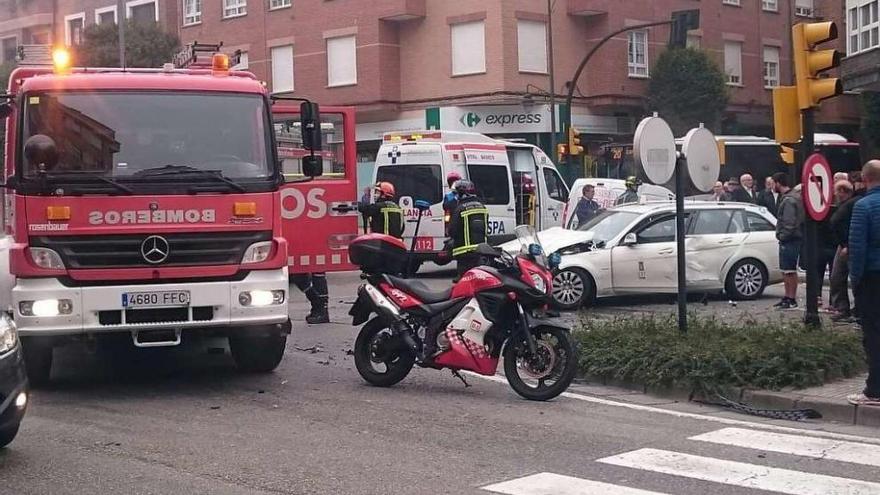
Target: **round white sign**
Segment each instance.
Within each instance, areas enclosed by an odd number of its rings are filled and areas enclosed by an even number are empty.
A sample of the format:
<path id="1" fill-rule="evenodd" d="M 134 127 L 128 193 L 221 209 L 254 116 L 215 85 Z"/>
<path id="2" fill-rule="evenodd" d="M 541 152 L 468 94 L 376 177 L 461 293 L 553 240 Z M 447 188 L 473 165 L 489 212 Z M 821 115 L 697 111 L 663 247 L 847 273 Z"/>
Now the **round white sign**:
<path id="1" fill-rule="evenodd" d="M 641 121 L 635 132 L 633 146 L 635 161 L 644 171 L 650 181 L 655 184 L 665 184 L 671 179 L 675 169 L 676 157 L 676 151 L 674 135 L 666 121 L 658 117 L 647 117 Z"/>
<path id="2" fill-rule="evenodd" d="M 690 130 L 683 140 L 682 153 L 686 161 L 689 176 L 694 186 L 702 192 L 711 191 L 720 174 L 720 156 L 718 146 L 714 135 L 707 129 L 701 127 Z"/>

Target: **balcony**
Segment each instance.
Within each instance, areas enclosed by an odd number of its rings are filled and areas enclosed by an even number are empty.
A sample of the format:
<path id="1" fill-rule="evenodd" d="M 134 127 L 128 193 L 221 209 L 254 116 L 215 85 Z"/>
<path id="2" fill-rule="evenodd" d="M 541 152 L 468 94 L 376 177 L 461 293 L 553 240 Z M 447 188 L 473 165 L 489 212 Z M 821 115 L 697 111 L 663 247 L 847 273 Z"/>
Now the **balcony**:
<path id="1" fill-rule="evenodd" d="M 607 14 L 609 11 L 610 0 L 568 0 L 568 14 L 574 16 L 586 17 Z"/>
<path id="2" fill-rule="evenodd" d="M 381 2 L 382 7 L 378 18 L 385 21 L 398 22 L 403 22 L 415 19 L 424 18 L 426 15 L 426 0 L 396 0 L 388 2 Z"/>
<path id="3" fill-rule="evenodd" d="M 840 69 L 845 91 L 880 91 L 880 48 L 852 55 L 847 57 L 842 60 Z"/>

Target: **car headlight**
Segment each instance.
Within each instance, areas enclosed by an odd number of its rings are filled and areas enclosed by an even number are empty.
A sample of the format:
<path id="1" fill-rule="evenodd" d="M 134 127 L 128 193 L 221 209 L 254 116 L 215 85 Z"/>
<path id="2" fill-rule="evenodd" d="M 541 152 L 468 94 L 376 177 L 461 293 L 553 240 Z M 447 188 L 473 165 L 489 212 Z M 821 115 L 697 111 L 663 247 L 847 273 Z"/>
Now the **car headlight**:
<path id="1" fill-rule="evenodd" d="M 272 241 L 261 241 L 251 245 L 246 249 L 242 259 L 242 264 L 260 263 L 267 260 L 271 254 L 273 243 Z"/>
<path id="2" fill-rule="evenodd" d="M 543 277 L 536 273 L 531 273 L 531 279 L 534 287 L 539 291 L 545 293 L 547 292 L 547 286 Z"/>
<path id="3" fill-rule="evenodd" d="M 65 268 L 63 261 L 58 253 L 51 249 L 39 247 L 30 247 L 28 250 L 29 254 L 35 265 L 41 268 L 47 269 L 62 270 Z"/>
<path id="4" fill-rule="evenodd" d="M 10 318 L 4 313 L 0 318 L 0 356 L 12 350 L 17 345 L 17 334 L 15 325 L 11 318 Z"/>

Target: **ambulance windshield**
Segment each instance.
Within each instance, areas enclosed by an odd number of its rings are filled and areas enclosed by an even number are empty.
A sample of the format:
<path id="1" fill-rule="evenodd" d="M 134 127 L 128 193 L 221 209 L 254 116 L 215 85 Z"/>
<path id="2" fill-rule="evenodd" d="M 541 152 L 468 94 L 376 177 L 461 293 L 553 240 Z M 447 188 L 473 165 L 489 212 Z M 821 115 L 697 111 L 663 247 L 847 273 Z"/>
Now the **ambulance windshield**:
<path id="1" fill-rule="evenodd" d="M 131 184 L 143 181 L 181 180 L 180 173 L 208 171 L 232 180 L 267 180 L 275 174 L 270 158 L 270 137 L 267 131 L 268 115 L 263 98 L 256 94 L 109 91 L 69 92 L 60 91 L 26 95 L 25 100 L 22 146 L 31 136 L 44 135 L 51 138 L 57 149 L 58 161 L 50 167 L 21 158 L 22 175 L 27 178 L 42 172 L 51 177 L 95 176 Z"/>
<path id="2" fill-rule="evenodd" d="M 395 186 L 397 197 L 410 197 L 414 200 L 425 200 L 432 204 L 441 203 L 443 191 L 442 174 L 440 165 L 408 165 L 390 165 L 380 166 L 377 171 L 377 182 L 391 182 Z"/>

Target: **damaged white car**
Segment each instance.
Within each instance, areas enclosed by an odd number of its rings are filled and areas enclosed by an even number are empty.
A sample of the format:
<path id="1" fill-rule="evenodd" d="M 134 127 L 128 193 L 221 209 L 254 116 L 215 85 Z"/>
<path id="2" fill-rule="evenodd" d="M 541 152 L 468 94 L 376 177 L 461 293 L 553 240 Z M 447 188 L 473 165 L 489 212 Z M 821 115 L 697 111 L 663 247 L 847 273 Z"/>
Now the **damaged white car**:
<path id="1" fill-rule="evenodd" d="M 538 233 L 547 253 L 559 251 L 562 256 L 560 268 L 553 281 L 553 300 L 560 309 L 574 309 L 592 303 L 597 297 L 650 293 L 673 293 L 677 291 L 677 276 L 674 202 L 623 206 L 603 211 L 576 230 L 553 228 Z M 780 282 L 782 277 L 778 267 L 778 247 L 775 235 L 775 219 L 765 208 L 743 203 L 687 202 L 686 207 L 686 229 L 687 282 L 689 292 L 726 292 L 732 300 L 754 299 L 760 297 L 767 285 Z"/>

